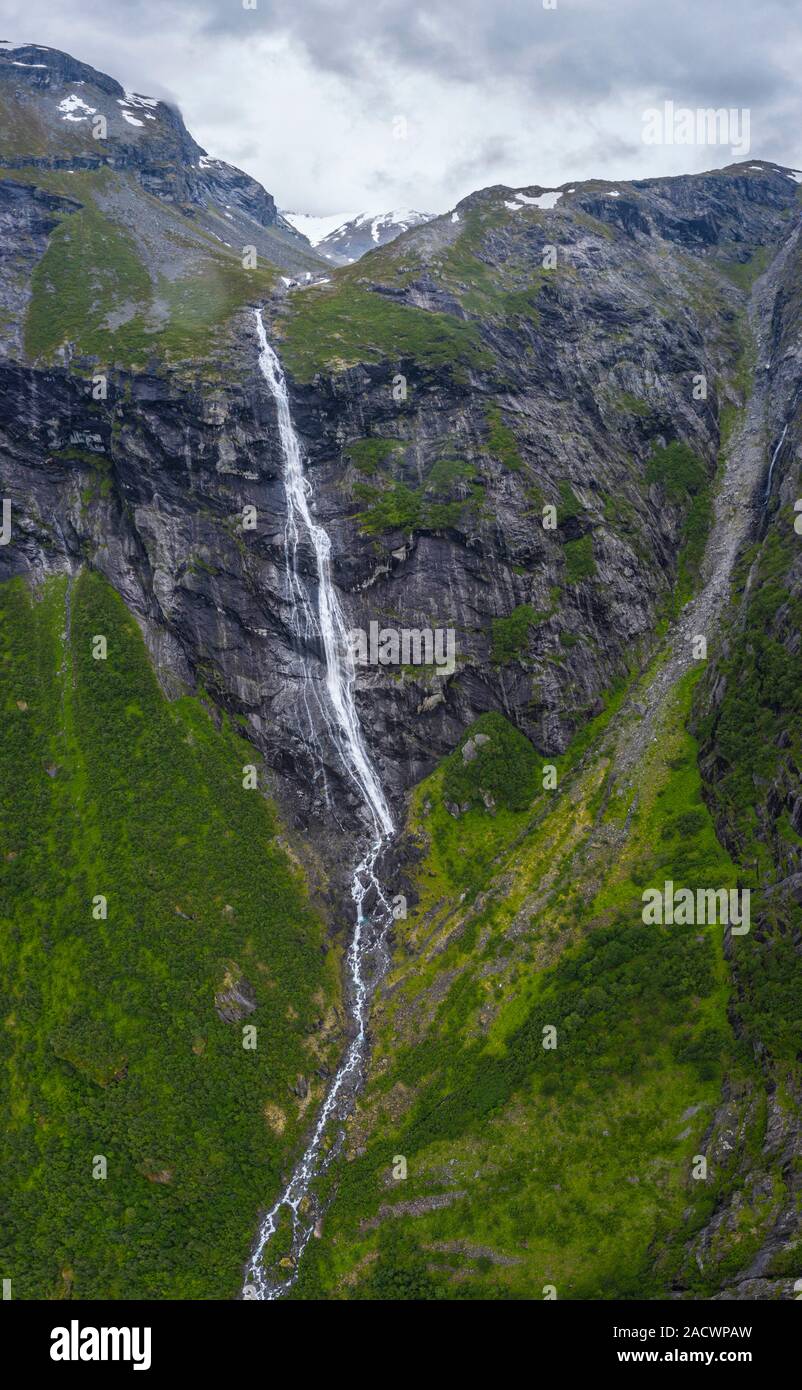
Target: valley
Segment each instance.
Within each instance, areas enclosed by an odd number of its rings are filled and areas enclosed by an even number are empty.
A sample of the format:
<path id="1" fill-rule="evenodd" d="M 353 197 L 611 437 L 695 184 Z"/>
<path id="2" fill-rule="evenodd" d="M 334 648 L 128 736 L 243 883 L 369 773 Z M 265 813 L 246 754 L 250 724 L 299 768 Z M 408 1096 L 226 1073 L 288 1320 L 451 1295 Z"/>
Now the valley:
<path id="1" fill-rule="evenodd" d="M 799 1029 L 802 992 L 802 756 L 799 691 L 802 560 L 794 520 L 800 473 L 802 259 L 799 172 L 756 158 L 693 175 L 477 189 L 444 214 L 352 219 L 328 262 L 249 175 L 206 154 L 175 110 L 54 49 L 0 49 L 0 493 L 4 502 L 0 571 L 0 891 L 2 1163 L 10 1213 L 0 1252 L 21 1297 L 303 1300 L 790 1299 L 802 1272 Z M 669 888 L 738 905 L 730 920 L 648 918 L 643 905 Z"/>

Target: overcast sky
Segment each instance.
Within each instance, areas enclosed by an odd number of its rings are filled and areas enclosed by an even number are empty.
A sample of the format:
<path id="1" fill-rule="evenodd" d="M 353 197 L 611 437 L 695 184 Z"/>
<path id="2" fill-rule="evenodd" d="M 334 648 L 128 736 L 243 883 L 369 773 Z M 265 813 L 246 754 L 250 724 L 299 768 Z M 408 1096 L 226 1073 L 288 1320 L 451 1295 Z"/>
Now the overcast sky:
<path id="1" fill-rule="evenodd" d="M 644 111 L 673 100 L 676 108 L 726 107 L 749 111 L 750 156 L 801 167 L 802 3 L 798 0 L 429 0 L 130 0 L 0 0 L 0 38 L 61 48 L 118 78 L 127 88 L 176 101 L 192 134 L 211 153 L 256 175 L 284 209 L 320 214 L 398 208 L 443 212 L 473 189 L 496 183 L 546 186 L 593 176 L 616 179 L 707 169 L 731 162 L 730 145 L 644 144 Z"/>

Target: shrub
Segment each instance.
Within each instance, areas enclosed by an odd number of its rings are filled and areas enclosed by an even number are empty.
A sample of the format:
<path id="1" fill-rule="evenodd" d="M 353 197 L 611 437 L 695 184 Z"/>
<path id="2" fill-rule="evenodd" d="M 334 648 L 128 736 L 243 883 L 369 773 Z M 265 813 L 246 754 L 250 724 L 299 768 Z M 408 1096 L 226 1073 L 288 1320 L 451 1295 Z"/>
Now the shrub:
<path id="1" fill-rule="evenodd" d="M 492 712 L 481 716 L 464 734 L 456 750 L 445 760 L 442 789 L 444 802 L 460 805 L 484 805 L 483 793 L 491 795 L 496 805 L 514 811 L 526 810 L 538 790 L 539 758 L 533 746 L 525 736 L 500 714 Z M 464 760 L 462 750 L 467 742 L 478 734 L 487 736 L 487 741 L 475 745 L 475 756 L 469 761 Z"/>
<path id="2" fill-rule="evenodd" d="M 585 535 L 576 540 L 565 542 L 564 551 L 566 566 L 566 575 L 568 583 L 576 584 L 592 577 L 596 571 L 591 535 Z"/>
<path id="3" fill-rule="evenodd" d="M 347 445 L 344 451 L 346 457 L 350 459 L 358 470 L 368 476 L 374 475 L 382 464 L 391 459 L 393 455 L 404 447 L 403 442 L 395 439 L 379 438 L 362 438 L 353 441 Z"/>
<path id="4" fill-rule="evenodd" d="M 491 654 L 493 662 L 497 664 L 505 664 L 516 659 L 526 650 L 530 630 L 538 621 L 540 616 L 530 603 L 517 606 L 507 617 L 493 620 L 491 632 Z"/>

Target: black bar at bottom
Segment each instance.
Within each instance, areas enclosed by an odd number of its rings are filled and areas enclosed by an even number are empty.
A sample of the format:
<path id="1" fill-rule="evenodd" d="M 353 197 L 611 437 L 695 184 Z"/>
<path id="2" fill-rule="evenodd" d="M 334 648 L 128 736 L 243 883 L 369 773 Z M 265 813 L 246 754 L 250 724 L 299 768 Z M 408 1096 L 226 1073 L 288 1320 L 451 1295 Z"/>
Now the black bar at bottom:
<path id="1" fill-rule="evenodd" d="M 701 1366 L 766 1371 L 796 1363 L 801 1317 L 792 1299 L 779 1302 L 586 1302 L 452 1303 L 278 1302 L 0 1302 L 0 1320 L 4 1368 L 15 1363 L 55 1384 L 65 1376 L 120 1375 L 157 1379 L 196 1374 L 225 1380 L 224 1390 L 255 1374 L 286 1383 L 300 1373 L 308 1383 L 317 1363 L 326 1379 L 346 1372 L 356 1381 L 396 1380 L 400 1373 L 452 1373 L 467 1355 L 475 1372 L 484 1359 L 507 1379 L 512 1355 L 539 1374 L 548 1365 L 569 1374 L 573 1371 L 627 1373 Z M 376 1332 L 384 1351 L 377 1357 Z"/>

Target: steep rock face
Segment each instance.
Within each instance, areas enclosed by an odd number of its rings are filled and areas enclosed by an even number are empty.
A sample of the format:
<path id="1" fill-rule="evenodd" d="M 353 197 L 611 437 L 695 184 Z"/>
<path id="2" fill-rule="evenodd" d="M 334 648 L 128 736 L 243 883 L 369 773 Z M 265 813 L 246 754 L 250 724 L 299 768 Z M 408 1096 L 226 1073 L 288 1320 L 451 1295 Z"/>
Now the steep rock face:
<path id="1" fill-rule="evenodd" d="M 683 563 L 692 582 L 694 496 L 651 462 L 671 443 L 685 443 L 699 462 L 696 492 L 713 478 L 722 414 L 740 398 L 743 286 L 788 235 L 797 188 L 788 173 L 769 165 L 623 186 L 581 185 L 558 196 L 493 189 L 471 196 L 453 214 L 419 227 L 317 288 L 273 292 L 266 311 L 290 375 L 295 419 L 305 447 L 316 514 L 331 535 L 335 578 L 352 627 L 453 628 L 458 662 L 453 674 L 369 665 L 358 672 L 358 700 L 368 743 L 391 795 L 398 797 L 454 745 L 464 727 L 485 710 L 503 708 L 546 755 L 561 752 L 648 640 Z M 269 284 L 246 279 L 222 335 L 212 327 L 178 345 L 187 362 L 141 358 L 125 337 L 134 319 L 124 303 L 105 322 L 96 353 L 80 341 L 29 364 L 17 317 L 10 359 L 2 363 L 3 495 L 12 499 L 15 539 L 0 552 L 0 572 L 39 574 L 87 560 L 107 575 L 139 617 L 167 684 L 200 683 L 247 722 L 301 824 L 327 822 L 327 806 L 350 799 L 322 717 L 323 653 L 299 647 L 284 581 L 282 461 L 273 408 L 258 370 L 253 305 L 271 294 Z M 30 276 L 53 218 L 70 216 L 31 161 L 2 187 L 20 254 L 14 305 L 31 313 Z M 93 194 L 105 215 L 142 212 L 139 247 L 156 247 L 158 231 L 126 182 L 123 192 Z M 178 300 L 164 333 L 194 326 Z M 93 399 L 93 376 L 108 368 L 107 399 Z M 161 344 L 159 325 L 151 318 L 140 341 Z M 255 530 L 242 525 L 245 506 L 256 507 Z M 207 188 L 217 177 L 212 164 L 196 177 Z M 321 752 L 326 776 L 314 773 Z"/>
<path id="2" fill-rule="evenodd" d="M 746 338 L 740 288 L 786 238 L 797 192 L 792 178 L 767 166 L 689 179 L 649 181 L 622 191 L 579 187 L 548 212 L 496 189 L 472 197 L 450 218 L 438 219 L 339 275 L 336 285 L 303 292 L 275 320 L 287 363 L 296 374 L 295 416 L 308 450 L 319 514 L 332 535 L 355 626 L 455 626 L 459 669 L 452 678 L 418 679 L 376 667 L 360 675 L 369 739 L 391 785 L 416 780 L 453 745 L 466 723 L 488 708 L 504 708 L 543 752 L 560 752 L 590 714 L 666 606 L 687 537 L 688 501 L 650 469 L 651 457 L 671 440 L 687 443 L 713 476 L 722 422 L 740 399 Z M 438 345 L 423 337 L 408 354 L 387 352 L 362 308 L 365 294 L 406 312 L 399 329 L 421 330 L 420 307 L 465 331 L 455 344 L 456 366 L 438 361 Z M 514 659 L 494 660 L 494 626 L 526 608 L 531 615 Z M 543 529 L 542 507 L 556 506 L 557 530 Z M 541 269 L 550 247 L 557 249 L 556 268 Z M 393 399 L 401 377 L 406 400 Z"/>
<path id="3" fill-rule="evenodd" d="M 802 553 L 796 504 L 802 492 L 800 461 L 802 445 L 802 352 L 799 335 L 802 277 L 802 251 L 797 245 L 788 259 L 772 322 L 771 361 L 761 366 L 771 373 L 770 409 L 766 423 L 768 469 L 758 498 L 758 527 L 753 546 L 744 556 L 733 597 L 726 647 L 712 671 L 699 721 L 706 734 L 702 760 L 719 815 L 721 832 L 743 858 L 763 857 L 802 902 L 797 880 L 802 870 L 802 750 L 799 739 L 800 620 L 802 616 Z"/>
<path id="4" fill-rule="evenodd" d="M 6 364 L 0 370 L 3 421 L 3 494 L 12 498 L 12 543 L 0 551 L 1 577 L 23 572 L 36 579 L 87 560 L 109 578 L 141 622 L 164 683 L 170 689 L 201 683 L 233 710 L 250 716 L 256 741 L 267 712 L 282 707 L 282 692 L 300 681 L 300 659 L 291 651 L 282 618 L 283 490 L 278 477 L 278 447 L 264 394 L 254 382 L 213 392 L 180 388 L 161 376 L 121 376 L 112 382 L 106 402 L 94 403 L 90 384 L 76 375 Z M 303 726 L 298 710 L 289 707 L 274 734 L 271 762 L 301 780 L 312 772 L 303 759 Z M 259 532 L 244 541 L 242 506 L 256 505 L 262 520 Z"/>

